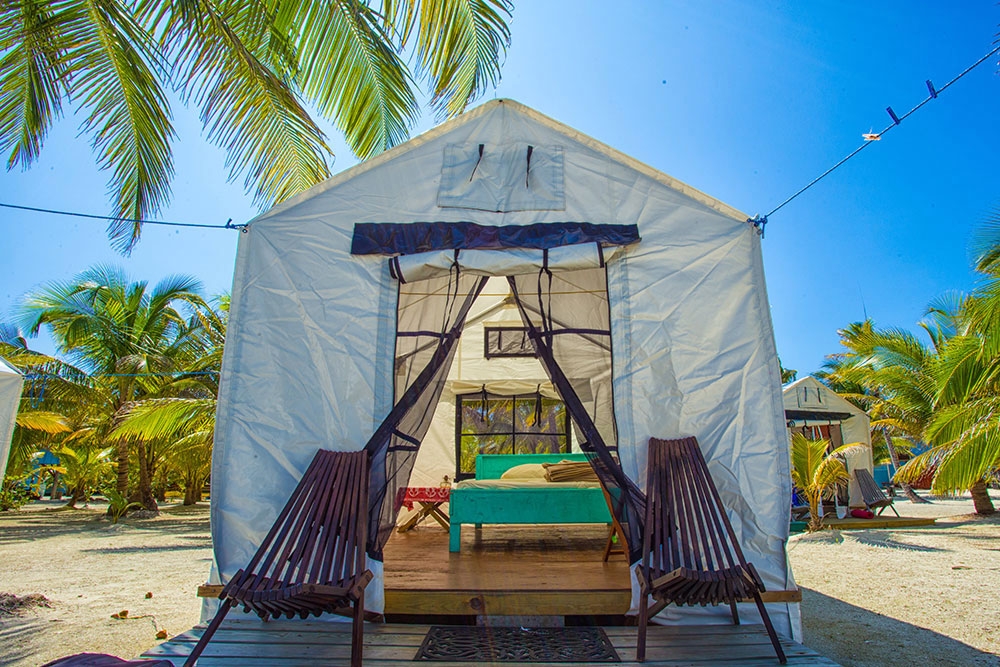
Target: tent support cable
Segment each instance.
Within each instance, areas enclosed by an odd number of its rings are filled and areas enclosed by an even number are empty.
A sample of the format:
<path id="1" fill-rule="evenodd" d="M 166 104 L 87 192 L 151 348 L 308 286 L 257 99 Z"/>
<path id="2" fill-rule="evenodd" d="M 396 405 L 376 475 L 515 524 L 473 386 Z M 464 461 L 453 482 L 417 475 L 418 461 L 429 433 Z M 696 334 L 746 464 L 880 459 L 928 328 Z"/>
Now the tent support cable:
<path id="1" fill-rule="evenodd" d="M 769 217 L 831 173 L 873 142 L 879 140 L 882 136 L 930 101 L 936 98 L 949 87 L 992 56 L 1000 51 L 1000 44 L 960 73 L 939 89 L 936 89 L 930 80 L 925 81 L 930 95 L 902 116 L 897 116 L 890 105 L 886 110 L 892 121 L 887 127 L 877 134 L 866 134 L 864 143 L 792 195 L 783 201 L 764 216 L 759 214 L 745 221 L 756 229 L 759 235 L 763 238 L 766 225 L 769 221 Z"/>

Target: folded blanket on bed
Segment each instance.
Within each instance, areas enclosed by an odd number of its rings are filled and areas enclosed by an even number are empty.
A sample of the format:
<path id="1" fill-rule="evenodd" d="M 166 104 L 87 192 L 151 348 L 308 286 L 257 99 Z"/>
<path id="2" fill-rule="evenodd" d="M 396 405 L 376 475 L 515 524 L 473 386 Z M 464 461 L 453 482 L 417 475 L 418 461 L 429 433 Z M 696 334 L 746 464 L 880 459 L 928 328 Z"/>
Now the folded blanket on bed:
<path id="1" fill-rule="evenodd" d="M 599 479 L 596 474 L 590 463 L 586 461 L 564 461 L 557 463 L 550 463 L 542 464 L 545 469 L 545 477 L 547 481 L 552 482 L 579 481 L 590 481 L 597 482 Z"/>

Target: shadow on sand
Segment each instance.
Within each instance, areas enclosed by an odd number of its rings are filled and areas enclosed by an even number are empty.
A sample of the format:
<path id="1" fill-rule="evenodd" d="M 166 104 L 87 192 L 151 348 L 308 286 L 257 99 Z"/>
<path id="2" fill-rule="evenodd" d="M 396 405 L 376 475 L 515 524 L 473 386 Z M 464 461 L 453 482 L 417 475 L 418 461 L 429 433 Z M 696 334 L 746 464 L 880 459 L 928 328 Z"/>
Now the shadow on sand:
<path id="1" fill-rule="evenodd" d="M 94 509 L 77 509 L 56 505 L 42 509 L 13 511 L 0 514 L 0 544 L 57 537 L 73 533 L 77 534 L 90 532 L 96 535 L 117 530 L 153 530 L 158 533 L 178 535 L 207 535 L 209 531 L 209 511 L 207 503 L 190 507 L 170 506 L 161 511 L 159 517 L 150 519 L 123 518 L 116 527 L 101 512 Z"/>
<path id="2" fill-rule="evenodd" d="M 933 631 L 886 617 L 806 588 L 802 588 L 803 598 L 802 605 L 803 643 L 821 654 L 846 667 L 908 667 L 915 665 L 956 666 L 1000 666 L 1000 657 L 983 651 Z"/>
<path id="3" fill-rule="evenodd" d="M 51 622 L 40 618 L 0 617 L 0 665 L 8 665 L 18 661 L 28 660 L 34 653 L 34 648 L 33 638 L 46 631 Z"/>

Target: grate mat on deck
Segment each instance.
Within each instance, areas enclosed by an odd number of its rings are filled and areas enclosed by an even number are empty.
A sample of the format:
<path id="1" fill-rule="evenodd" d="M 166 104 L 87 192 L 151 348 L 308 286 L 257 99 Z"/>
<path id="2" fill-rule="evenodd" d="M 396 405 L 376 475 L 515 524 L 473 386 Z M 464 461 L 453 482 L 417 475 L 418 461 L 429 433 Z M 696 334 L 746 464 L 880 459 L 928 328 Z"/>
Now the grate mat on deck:
<path id="1" fill-rule="evenodd" d="M 464 662 L 469 661 L 501 663 L 539 662 L 544 663 L 599 662 L 618 663 L 620 659 L 603 629 L 599 627 L 549 628 L 446 626 L 432 626 L 413 660 L 424 662 Z"/>

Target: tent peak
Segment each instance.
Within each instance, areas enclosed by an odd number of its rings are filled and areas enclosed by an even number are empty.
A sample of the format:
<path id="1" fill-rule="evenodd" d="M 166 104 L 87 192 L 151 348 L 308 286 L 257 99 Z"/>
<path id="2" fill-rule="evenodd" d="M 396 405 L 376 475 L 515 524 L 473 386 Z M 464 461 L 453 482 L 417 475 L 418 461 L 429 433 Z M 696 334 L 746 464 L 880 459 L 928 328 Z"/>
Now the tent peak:
<path id="1" fill-rule="evenodd" d="M 376 156 L 361 162 L 294 196 L 256 217 L 247 224 L 263 220 L 313 198 L 343 183 L 394 160 L 430 142 L 443 137 L 469 123 L 496 114 L 516 114 L 567 139 L 604 156 L 608 159 L 635 171 L 735 221 L 745 224 L 749 219 L 746 214 L 691 186 L 598 140 L 544 114 L 531 107 L 510 98 L 497 98 L 484 103 L 436 126 L 425 132 Z"/>

